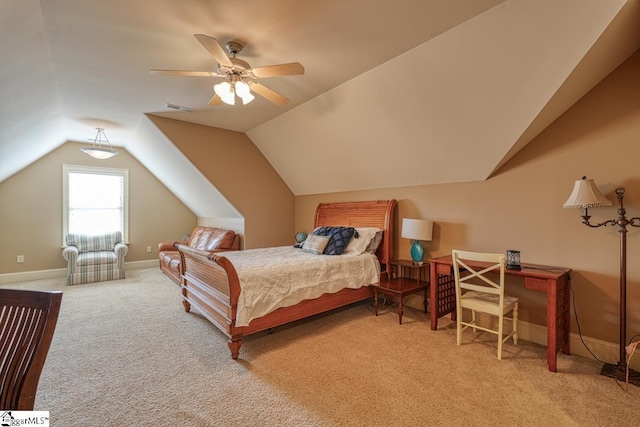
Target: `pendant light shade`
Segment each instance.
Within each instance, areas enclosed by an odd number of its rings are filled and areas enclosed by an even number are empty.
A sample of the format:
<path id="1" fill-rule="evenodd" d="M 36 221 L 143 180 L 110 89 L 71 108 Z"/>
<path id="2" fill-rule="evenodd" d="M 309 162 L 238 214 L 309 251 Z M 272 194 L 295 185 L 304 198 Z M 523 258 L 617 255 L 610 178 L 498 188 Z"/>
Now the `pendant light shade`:
<path id="1" fill-rule="evenodd" d="M 118 153 L 114 150 L 104 132 L 104 128 L 96 128 L 97 132 L 95 139 L 90 139 L 94 143 L 89 147 L 85 147 L 81 148 L 81 151 L 90 156 L 97 159 L 102 159 L 100 160 L 111 158 Z"/>

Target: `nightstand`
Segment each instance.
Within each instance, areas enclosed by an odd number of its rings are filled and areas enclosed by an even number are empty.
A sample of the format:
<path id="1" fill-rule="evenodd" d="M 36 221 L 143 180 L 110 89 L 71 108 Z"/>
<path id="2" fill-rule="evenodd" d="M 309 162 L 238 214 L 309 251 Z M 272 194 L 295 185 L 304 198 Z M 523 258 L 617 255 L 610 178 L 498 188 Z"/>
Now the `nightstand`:
<path id="1" fill-rule="evenodd" d="M 428 303 L 427 298 L 429 282 L 429 263 L 416 264 L 408 260 L 396 260 L 390 262 L 390 274 L 381 279 L 379 284 L 372 285 L 374 293 L 374 310 L 377 317 L 378 313 L 378 293 L 398 298 L 398 310 L 399 324 L 402 324 L 403 308 L 403 300 L 406 295 L 415 293 L 424 292 L 424 311 L 427 312 Z"/>

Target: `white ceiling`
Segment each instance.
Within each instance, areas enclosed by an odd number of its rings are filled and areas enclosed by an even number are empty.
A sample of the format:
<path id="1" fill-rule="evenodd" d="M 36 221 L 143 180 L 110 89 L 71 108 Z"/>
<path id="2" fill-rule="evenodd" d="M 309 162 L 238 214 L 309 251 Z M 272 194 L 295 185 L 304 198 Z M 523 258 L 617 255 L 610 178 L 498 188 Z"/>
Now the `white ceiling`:
<path id="1" fill-rule="evenodd" d="M 136 132 L 148 113 L 247 133 L 296 195 L 329 192 L 486 179 L 494 170 L 640 47 L 640 10 L 638 0 L 397 0 L 393 2 L 366 0 L 181 0 L 2 0 L 0 19 L 0 75 L 2 102 L 0 109 L 0 182 L 66 141 L 84 141 L 95 136 L 95 126 L 104 127 L 112 144 L 123 146 L 135 156 Z M 216 63 L 192 34 L 204 33 L 221 41 L 242 40 L 247 44 L 239 56 L 255 67 L 297 61 L 305 66 L 305 75 L 265 79 L 260 82 L 291 100 L 284 108 L 258 97 L 249 106 L 209 106 L 214 81 L 209 78 L 150 75 L 151 68 L 214 71 Z M 194 113 L 176 112 L 163 107 L 167 102 L 194 108 Z M 327 173 L 327 161 L 332 162 L 332 174 Z M 165 182 L 175 193 L 180 189 Z"/>

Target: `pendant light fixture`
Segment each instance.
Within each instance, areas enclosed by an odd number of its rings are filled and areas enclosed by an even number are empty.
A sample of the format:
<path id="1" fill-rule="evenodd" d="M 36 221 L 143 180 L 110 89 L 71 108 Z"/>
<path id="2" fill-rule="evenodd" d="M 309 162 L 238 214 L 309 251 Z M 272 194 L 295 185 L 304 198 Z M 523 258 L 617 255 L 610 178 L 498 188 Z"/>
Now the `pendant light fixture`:
<path id="1" fill-rule="evenodd" d="M 96 128 L 97 132 L 95 139 L 90 139 L 94 143 L 89 147 L 84 147 L 80 150 L 92 157 L 98 159 L 107 159 L 112 157 L 117 154 L 111 145 L 105 133 L 103 128 Z"/>

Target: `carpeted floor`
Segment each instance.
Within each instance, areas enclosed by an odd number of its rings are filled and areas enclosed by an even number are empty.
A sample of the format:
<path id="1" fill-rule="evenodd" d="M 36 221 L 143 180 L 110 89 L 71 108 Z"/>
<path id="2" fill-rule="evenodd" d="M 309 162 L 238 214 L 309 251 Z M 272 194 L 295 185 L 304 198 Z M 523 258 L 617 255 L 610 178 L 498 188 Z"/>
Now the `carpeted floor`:
<path id="1" fill-rule="evenodd" d="M 611 379 L 599 375 L 600 363 L 576 356 L 559 355 L 558 374 L 547 371 L 545 348 L 521 340 L 518 346 L 506 343 L 502 362 L 495 359 L 495 338 L 486 333 L 474 338 L 472 331 L 464 334 L 462 346 L 455 346 L 455 326 L 444 318 L 438 331 L 431 331 L 425 314 L 410 308 L 405 311 L 404 323 L 399 326 L 393 305 L 375 317 L 370 303 L 360 304 L 246 338 L 237 361 L 231 359 L 224 335 L 195 311 L 188 314 L 183 311 L 178 287 L 155 268 L 129 271 L 125 280 L 66 287 L 63 279 L 25 282 L 5 286 L 32 289 L 59 289 L 65 292 L 55 337 L 40 381 L 35 410 L 49 410 L 53 426 L 345 426 L 440 426 L 552 425 L 567 426 L 637 426 L 640 389 L 631 385 L 627 393 Z"/>

